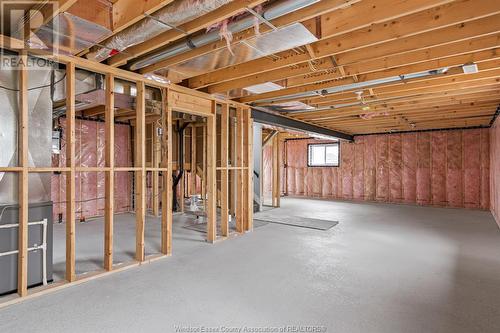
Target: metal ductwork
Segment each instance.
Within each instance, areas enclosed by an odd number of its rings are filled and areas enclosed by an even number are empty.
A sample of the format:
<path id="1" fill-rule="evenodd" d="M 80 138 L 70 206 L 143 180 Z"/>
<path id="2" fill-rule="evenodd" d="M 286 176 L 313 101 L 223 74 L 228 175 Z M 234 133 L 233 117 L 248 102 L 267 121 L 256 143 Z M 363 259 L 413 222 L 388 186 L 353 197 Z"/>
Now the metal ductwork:
<path id="1" fill-rule="evenodd" d="M 32 60 L 28 80 L 28 108 L 29 116 L 28 125 L 30 129 L 28 141 L 29 167 L 50 167 L 52 162 L 51 158 L 52 146 L 52 122 L 51 79 L 52 67 L 40 67 Z M 0 73 L 0 85 L 12 90 L 0 89 L 0 136 L 1 147 L 0 152 L 0 165 L 7 167 L 14 167 L 18 165 L 18 115 L 19 105 L 18 98 L 19 92 L 14 90 L 18 88 L 18 69 L 3 67 Z M 29 173 L 29 203 L 35 203 L 49 201 L 51 190 L 51 175 L 47 173 Z M 0 204 L 18 204 L 18 175 L 14 173 L 0 173 Z M 6 54 L 1 57 L 8 57 Z"/>
<path id="2" fill-rule="evenodd" d="M 168 30 L 175 29 L 180 25 L 209 12 L 213 11 L 222 6 L 231 2 L 231 0 L 177 0 L 144 19 L 112 37 L 94 52 L 88 53 L 87 58 L 100 62 L 108 58 L 114 54 L 124 51 L 128 48 L 150 39 Z"/>
<path id="3" fill-rule="evenodd" d="M 200 47 L 216 41 L 220 39 L 219 31 L 213 31 L 208 33 L 197 35 L 182 42 L 176 43 L 135 62 L 130 65 L 130 70 L 138 70 L 145 67 L 186 52 L 192 49 Z M 270 21 L 303 8 L 311 5 L 320 1 L 321 0 L 285 0 L 276 3 L 265 8 L 261 15 L 266 21 Z M 256 21 L 254 15 L 250 15 L 229 23 L 227 28 L 230 33 L 237 33 L 252 27 Z"/>

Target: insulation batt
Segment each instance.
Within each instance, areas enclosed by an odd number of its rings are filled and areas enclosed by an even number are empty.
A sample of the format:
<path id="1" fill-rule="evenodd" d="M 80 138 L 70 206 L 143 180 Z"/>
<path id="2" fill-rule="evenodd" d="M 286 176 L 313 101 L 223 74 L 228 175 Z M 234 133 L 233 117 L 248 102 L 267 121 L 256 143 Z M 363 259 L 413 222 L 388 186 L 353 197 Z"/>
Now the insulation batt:
<path id="1" fill-rule="evenodd" d="M 100 62 L 119 52 L 157 36 L 161 33 L 170 29 L 169 27 L 157 21 L 158 20 L 167 23 L 172 26 L 177 27 L 202 15 L 215 10 L 220 7 L 233 1 L 231 0 L 184 0 L 180 1 L 175 1 L 151 15 L 158 19 L 146 18 L 138 22 L 112 37 L 104 43 L 105 47 L 97 49 L 95 52 L 89 53 L 88 58 Z"/>
<path id="2" fill-rule="evenodd" d="M 75 128 L 76 140 L 75 154 L 77 167 L 105 167 L 105 123 L 83 120 L 76 120 Z M 104 215 L 105 180 L 103 172 L 76 172 L 76 216 L 83 219 Z M 132 164 L 130 146 L 130 127 L 126 125 L 115 124 L 115 167 L 126 167 Z M 115 212 L 126 212 L 131 210 L 130 194 L 131 190 L 131 179 L 128 172 L 115 172 Z M 52 176 L 51 188 L 54 205 L 54 220 L 58 221 L 58 215 L 62 214 L 64 221 L 66 217 L 66 207 L 65 203 L 66 197 L 66 175 L 62 174 Z M 53 156 L 53 166 L 64 166 L 66 159 L 65 149 L 66 131 L 66 119 L 61 119 L 59 123 L 63 134 L 61 139 L 62 145 L 61 154 Z"/>
<path id="3" fill-rule="evenodd" d="M 490 145 L 489 149 L 490 155 L 490 162 L 491 174 L 492 176 L 490 180 L 491 206 L 491 210 L 496 220 L 498 225 L 500 226 L 500 117 L 497 117 L 496 121 L 490 129 Z M 486 150 L 482 150 L 483 155 L 486 155 L 488 153 Z"/>
<path id="4" fill-rule="evenodd" d="M 311 168 L 307 167 L 307 144 L 312 143 L 328 142 L 314 139 L 286 141 L 287 161 L 286 174 L 288 195 L 349 200 L 359 200 L 453 207 L 461 207 L 479 209 L 490 209 L 490 165 L 498 171 L 492 172 L 491 187 L 491 207 L 495 207 L 497 216 L 500 208 L 499 180 L 500 168 L 500 125 L 497 119 L 496 128 L 484 129 L 456 130 L 397 134 L 358 136 L 353 143 L 342 142 L 340 151 L 341 159 L 340 167 Z M 271 156 L 265 152 L 264 162 Z M 270 165 L 265 172 L 270 172 Z"/>

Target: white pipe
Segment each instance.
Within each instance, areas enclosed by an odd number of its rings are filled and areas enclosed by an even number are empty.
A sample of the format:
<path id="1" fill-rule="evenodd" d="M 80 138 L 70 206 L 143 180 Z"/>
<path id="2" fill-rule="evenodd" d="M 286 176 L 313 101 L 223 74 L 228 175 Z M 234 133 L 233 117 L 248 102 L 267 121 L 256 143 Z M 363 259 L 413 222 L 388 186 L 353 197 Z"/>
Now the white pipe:
<path id="1" fill-rule="evenodd" d="M 38 225 L 42 225 L 43 230 L 42 235 L 42 245 L 36 245 L 27 249 L 28 252 L 32 251 L 36 251 L 40 249 L 42 250 L 42 279 L 43 285 L 47 285 L 47 227 L 47 223 L 48 223 L 47 219 L 41 220 L 43 221 L 29 222 L 28 226 Z M 3 224 L 5 225 L 0 225 L 0 229 L 17 228 L 19 227 L 19 224 Z M 0 257 L 6 256 L 19 253 L 19 249 L 11 251 L 0 253 Z"/>

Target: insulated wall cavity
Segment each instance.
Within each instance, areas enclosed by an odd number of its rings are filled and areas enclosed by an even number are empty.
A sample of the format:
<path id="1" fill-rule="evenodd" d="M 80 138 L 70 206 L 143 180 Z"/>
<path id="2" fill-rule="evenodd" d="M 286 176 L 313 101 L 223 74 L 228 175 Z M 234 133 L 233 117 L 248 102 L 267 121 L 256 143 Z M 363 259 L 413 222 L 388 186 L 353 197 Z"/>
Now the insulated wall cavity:
<path id="1" fill-rule="evenodd" d="M 349 200 L 357 200 L 453 207 L 460 207 L 480 209 L 490 209 L 490 135 L 488 129 L 471 129 L 428 132 L 358 136 L 353 143 L 341 142 L 341 163 L 339 167 L 317 167 L 311 168 L 307 166 L 307 144 L 326 142 L 319 140 L 286 140 L 287 161 L 286 166 L 288 195 Z M 491 155 L 495 150 L 493 136 L 491 142 Z M 492 156 L 491 169 L 495 162 Z"/>
<path id="2" fill-rule="evenodd" d="M 490 171 L 490 199 L 491 211 L 496 220 L 498 225 L 500 226 L 500 118 L 497 118 L 494 124 L 490 129 Z"/>
<path id="3" fill-rule="evenodd" d="M 76 163 L 77 167 L 105 167 L 105 123 L 83 120 L 76 120 L 75 131 L 76 145 L 75 149 Z M 104 215 L 105 181 L 103 172 L 77 172 L 75 178 L 76 216 L 83 219 Z M 131 164 L 130 129 L 128 125 L 115 124 L 115 167 L 126 167 Z M 115 172 L 115 213 L 131 211 L 131 175 L 127 172 Z M 60 216 L 64 221 L 66 217 L 65 197 L 66 177 L 64 173 L 52 175 L 52 200 L 54 204 L 54 219 L 58 220 Z M 66 159 L 65 149 L 66 135 L 66 120 L 60 117 L 59 124 L 62 129 L 62 147 L 60 155 L 54 155 L 53 166 L 64 166 Z"/>

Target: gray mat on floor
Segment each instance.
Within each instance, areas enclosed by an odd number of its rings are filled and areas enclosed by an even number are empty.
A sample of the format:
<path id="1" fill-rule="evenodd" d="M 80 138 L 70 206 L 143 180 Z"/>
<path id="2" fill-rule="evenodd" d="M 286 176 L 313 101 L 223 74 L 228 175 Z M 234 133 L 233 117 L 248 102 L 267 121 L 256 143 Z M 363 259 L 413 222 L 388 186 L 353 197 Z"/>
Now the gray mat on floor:
<path id="1" fill-rule="evenodd" d="M 317 219 L 295 216 L 272 217 L 270 216 L 255 216 L 253 221 L 260 221 L 264 222 L 281 224 L 286 225 L 298 227 L 307 228 L 325 231 L 330 229 L 335 226 L 340 222 L 336 221 Z"/>
<path id="2" fill-rule="evenodd" d="M 183 226 L 183 228 L 196 231 L 203 233 L 206 233 L 207 227 L 207 223 L 205 222 L 201 222 L 203 223 L 188 224 Z M 265 225 L 269 223 L 263 221 L 259 221 L 254 219 L 254 229 Z M 230 231 L 236 231 L 235 225 L 234 224 L 230 224 L 229 229 L 230 227 Z M 220 226 L 218 226 L 218 234 L 220 234 L 221 233 Z"/>

